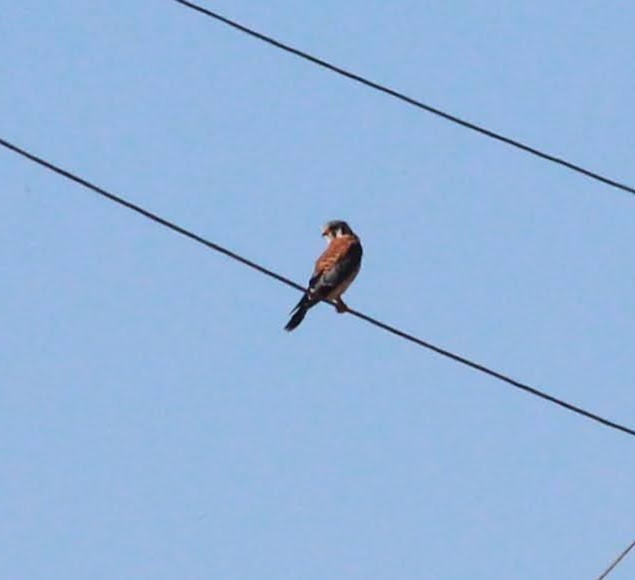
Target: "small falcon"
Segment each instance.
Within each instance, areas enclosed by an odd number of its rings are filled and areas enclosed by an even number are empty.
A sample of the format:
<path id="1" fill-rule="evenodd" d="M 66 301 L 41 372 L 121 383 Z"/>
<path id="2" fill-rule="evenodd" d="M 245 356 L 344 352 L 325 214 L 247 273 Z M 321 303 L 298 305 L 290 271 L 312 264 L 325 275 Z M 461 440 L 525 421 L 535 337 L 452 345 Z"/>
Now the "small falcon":
<path id="1" fill-rule="evenodd" d="M 341 299 L 342 295 L 353 281 L 360 270 L 363 250 L 359 239 L 354 233 L 346 222 L 338 220 L 328 222 L 324 227 L 322 235 L 327 238 L 329 245 L 316 262 L 314 271 L 305 294 L 292 311 L 292 316 L 285 327 L 285 331 L 292 331 L 302 322 L 308 310 L 322 299 L 331 300 L 336 302 L 337 311 L 341 313 L 346 312 L 347 307 Z"/>

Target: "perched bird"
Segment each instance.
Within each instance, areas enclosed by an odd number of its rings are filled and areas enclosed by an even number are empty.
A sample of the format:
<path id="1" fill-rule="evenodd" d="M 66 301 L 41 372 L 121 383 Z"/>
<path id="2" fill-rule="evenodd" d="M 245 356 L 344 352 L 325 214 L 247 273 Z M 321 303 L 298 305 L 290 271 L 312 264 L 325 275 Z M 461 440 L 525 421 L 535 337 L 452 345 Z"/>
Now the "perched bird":
<path id="1" fill-rule="evenodd" d="M 302 322 L 308 310 L 322 299 L 332 300 L 336 302 L 337 311 L 341 313 L 346 311 L 347 307 L 341 299 L 342 295 L 356 277 L 360 269 L 363 250 L 359 238 L 355 235 L 347 223 L 341 220 L 329 221 L 324 227 L 322 235 L 327 238 L 329 245 L 316 262 L 314 271 L 306 292 L 292 311 L 292 316 L 285 327 L 285 331 L 292 331 Z"/>

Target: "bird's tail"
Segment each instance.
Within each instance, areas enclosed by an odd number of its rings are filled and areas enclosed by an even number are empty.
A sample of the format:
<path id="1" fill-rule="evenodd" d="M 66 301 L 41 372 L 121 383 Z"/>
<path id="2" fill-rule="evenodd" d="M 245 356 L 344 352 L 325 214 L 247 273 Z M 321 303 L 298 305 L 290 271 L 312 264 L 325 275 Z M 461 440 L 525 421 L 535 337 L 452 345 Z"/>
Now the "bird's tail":
<path id="1" fill-rule="evenodd" d="M 308 297 L 307 295 L 304 295 L 297 305 L 293 308 L 291 317 L 289 321 L 283 329 L 289 332 L 292 331 L 300 325 L 304 318 L 307 312 L 314 304 Z"/>

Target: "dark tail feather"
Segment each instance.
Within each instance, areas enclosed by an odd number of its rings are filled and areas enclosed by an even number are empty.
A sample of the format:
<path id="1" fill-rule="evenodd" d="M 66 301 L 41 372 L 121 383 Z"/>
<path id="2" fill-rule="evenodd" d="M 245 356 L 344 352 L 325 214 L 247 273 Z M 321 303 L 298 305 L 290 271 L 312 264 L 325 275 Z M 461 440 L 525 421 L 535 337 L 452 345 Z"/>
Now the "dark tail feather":
<path id="1" fill-rule="evenodd" d="M 313 305 L 310 301 L 305 294 L 292 311 L 292 315 L 289 321 L 283 329 L 287 331 L 292 331 L 300 325 L 304 318 L 307 312 Z"/>
<path id="2" fill-rule="evenodd" d="M 302 306 L 297 308 L 292 316 L 289 321 L 283 329 L 287 331 L 292 331 L 299 326 L 302 321 L 307 313 L 308 309 Z"/>

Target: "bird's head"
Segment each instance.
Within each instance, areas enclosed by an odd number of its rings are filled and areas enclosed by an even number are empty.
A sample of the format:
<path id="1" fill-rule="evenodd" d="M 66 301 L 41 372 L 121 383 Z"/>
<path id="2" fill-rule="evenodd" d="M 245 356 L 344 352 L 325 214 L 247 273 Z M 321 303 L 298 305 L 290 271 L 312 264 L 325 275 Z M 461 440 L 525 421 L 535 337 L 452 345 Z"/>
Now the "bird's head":
<path id="1" fill-rule="evenodd" d="M 330 241 L 335 238 L 347 235 L 353 235 L 353 232 L 349 226 L 345 221 L 339 220 L 333 220 L 325 224 L 323 228 L 322 235 Z"/>

